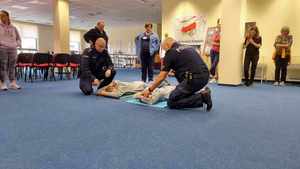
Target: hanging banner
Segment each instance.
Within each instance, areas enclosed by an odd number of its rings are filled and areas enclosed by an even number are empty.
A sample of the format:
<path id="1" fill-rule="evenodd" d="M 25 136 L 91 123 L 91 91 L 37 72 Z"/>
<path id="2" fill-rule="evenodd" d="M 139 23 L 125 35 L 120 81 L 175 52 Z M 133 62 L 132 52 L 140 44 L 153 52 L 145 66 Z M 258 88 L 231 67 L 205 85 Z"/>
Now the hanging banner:
<path id="1" fill-rule="evenodd" d="M 177 18 L 175 22 L 175 37 L 180 43 L 188 45 L 199 45 L 203 44 L 205 38 L 206 20 L 207 22 L 206 17 L 202 16 L 184 16 L 186 17 Z"/>

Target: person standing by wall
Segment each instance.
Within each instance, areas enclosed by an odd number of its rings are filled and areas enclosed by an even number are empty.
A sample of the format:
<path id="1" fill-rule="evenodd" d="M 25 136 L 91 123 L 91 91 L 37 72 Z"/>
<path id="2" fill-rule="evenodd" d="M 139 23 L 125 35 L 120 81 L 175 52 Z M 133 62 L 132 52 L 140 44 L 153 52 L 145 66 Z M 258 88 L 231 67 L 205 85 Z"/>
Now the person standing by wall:
<path id="1" fill-rule="evenodd" d="M 153 25 L 152 23 L 146 23 L 145 26 L 145 32 L 141 33 L 135 38 L 136 50 L 138 56 L 139 56 L 141 63 L 142 69 L 141 67 L 142 73 L 142 81 L 147 82 L 147 74 L 148 76 L 148 81 L 153 81 L 153 67 L 154 57 L 157 52 L 159 52 L 160 42 L 158 35 L 152 31 Z"/>
<path id="2" fill-rule="evenodd" d="M 105 26 L 105 22 L 103 21 L 98 21 L 96 26 L 94 27 L 96 28 L 91 29 L 86 33 L 84 34 L 84 38 L 87 43 L 91 44 L 91 46 L 93 46 L 98 38 L 103 38 L 106 42 L 106 50 L 108 47 L 108 41 L 109 39 L 105 30 L 104 31 Z"/>
<path id="3" fill-rule="evenodd" d="M 281 35 L 278 35 L 275 41 L 274 46 L 276 50 L 275 54 L 273 57 L 273 59 L 275 63 L 275 81 L 274 85 L 276 86 L 281 85 L 279 86 L 284 86 L 286 81 L 287 71 L 287 67 L 290 63 L 291 59 L 291 49 L 293 42 L 293 37 L 294 36 L 290 35 L 290 28 L 286 26 L 284 26 L 281 30 Z"/>
<path id="4" fill-rule="evenodd" d="M 210 53 L 211 62 L 211 66 L 210 70 L 211 78 L 212 78 L 210 82 L 212 83 L 216 83 L 217 79 L 217 72 L 216 72 L 219 61 L 220 47 L 220 34 L 221 30 L 220 19 L 218 19 L 216 29 L 212 37 L 212 47 Z"/>
<path id="5" fill-rule="evenodd" d="M 262 42 L 262 39 L 260 35 L 259 36 L 259 31 L 257 26 L 254 26 L 249 29 L 248 34 L 246 38 L 244 43 L 244 47 L 246 50 L 244 62 L 244 67 L 245 85 L 247 86 L 251 86 L 253 83 L 255 76 L 257 66 L 259 58 L 259 50 L 261 46 Z M 249 78 L 249 69 L 251 63 L 251 70 L 250 81 Z"/>
<path id="6" fill-rule="evenodd" d="M 0 90 L 7 90 L 8 88 L 6 84 L 6 82 L 7 76 L 10 81 L 9 88 L 12 89 L 20 89 L 22 88 L 18 85 L 17 85 L 15 73 L 15 69 L 17 58 L 17 48 L 22 46 L 21 45 L 21 39 L 17 29 L 11 23 L 9 13 L 6 11 L 2 10 L 1 12 L 0 10 Z"/>

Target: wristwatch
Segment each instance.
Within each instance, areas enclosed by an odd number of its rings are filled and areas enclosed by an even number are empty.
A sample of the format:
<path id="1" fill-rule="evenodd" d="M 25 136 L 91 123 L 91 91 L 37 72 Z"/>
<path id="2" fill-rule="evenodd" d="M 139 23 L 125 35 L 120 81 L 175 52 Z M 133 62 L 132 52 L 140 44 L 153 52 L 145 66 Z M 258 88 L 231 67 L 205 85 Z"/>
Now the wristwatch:
<path id="1" fill-rule="evenodd" d="M 148 90 L 151 94 L 153 92 L 152 88 L 151 90 L 149 86 Z"/>

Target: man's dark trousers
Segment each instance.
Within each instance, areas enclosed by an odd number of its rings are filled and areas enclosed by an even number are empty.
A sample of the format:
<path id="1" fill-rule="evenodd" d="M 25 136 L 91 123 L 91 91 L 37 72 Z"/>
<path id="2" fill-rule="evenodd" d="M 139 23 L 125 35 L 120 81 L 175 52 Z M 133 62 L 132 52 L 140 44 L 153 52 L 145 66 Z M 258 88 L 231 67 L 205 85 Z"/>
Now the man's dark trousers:
<path id="1" fill-rule="evenodd" d="M 173 92 L 170 94 L 168 102 L 168 107 L 172 109 L 176 109 L 191 108 L 203 107 L 203 97 L 201 93 L 196 93 L 199 91 L 204 88 L 207 84 L 209 79 L 209 73 L 207 72 L 208 73 L 204 74 L 202 78 L 199 78 L 188 81 L 189 80 L 185 80 L 178 84 Z"/>
<path id="2" fill-rule="evenodd" d="M 144 51 L 146 52 L 142 52 L 141 57 L 142 74 L 142 81 L 147 82 L 147 74 L 148 76 L 148 81 L 153 81 L 153 68 L 154 56 L 152 56 L 151 57 L 150 52 Z"/>

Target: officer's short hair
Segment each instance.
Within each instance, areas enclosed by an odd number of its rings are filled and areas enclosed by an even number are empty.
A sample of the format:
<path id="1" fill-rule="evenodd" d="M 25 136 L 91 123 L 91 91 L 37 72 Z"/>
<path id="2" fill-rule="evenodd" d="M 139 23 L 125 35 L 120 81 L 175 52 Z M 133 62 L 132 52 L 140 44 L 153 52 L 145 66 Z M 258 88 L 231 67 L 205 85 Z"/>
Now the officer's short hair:
<path id="1" fill-rule="evenodd" d="M 153 28 L 153 24 L 151 23 L 145 23 L 145 28 L 149 27 Z"/>

